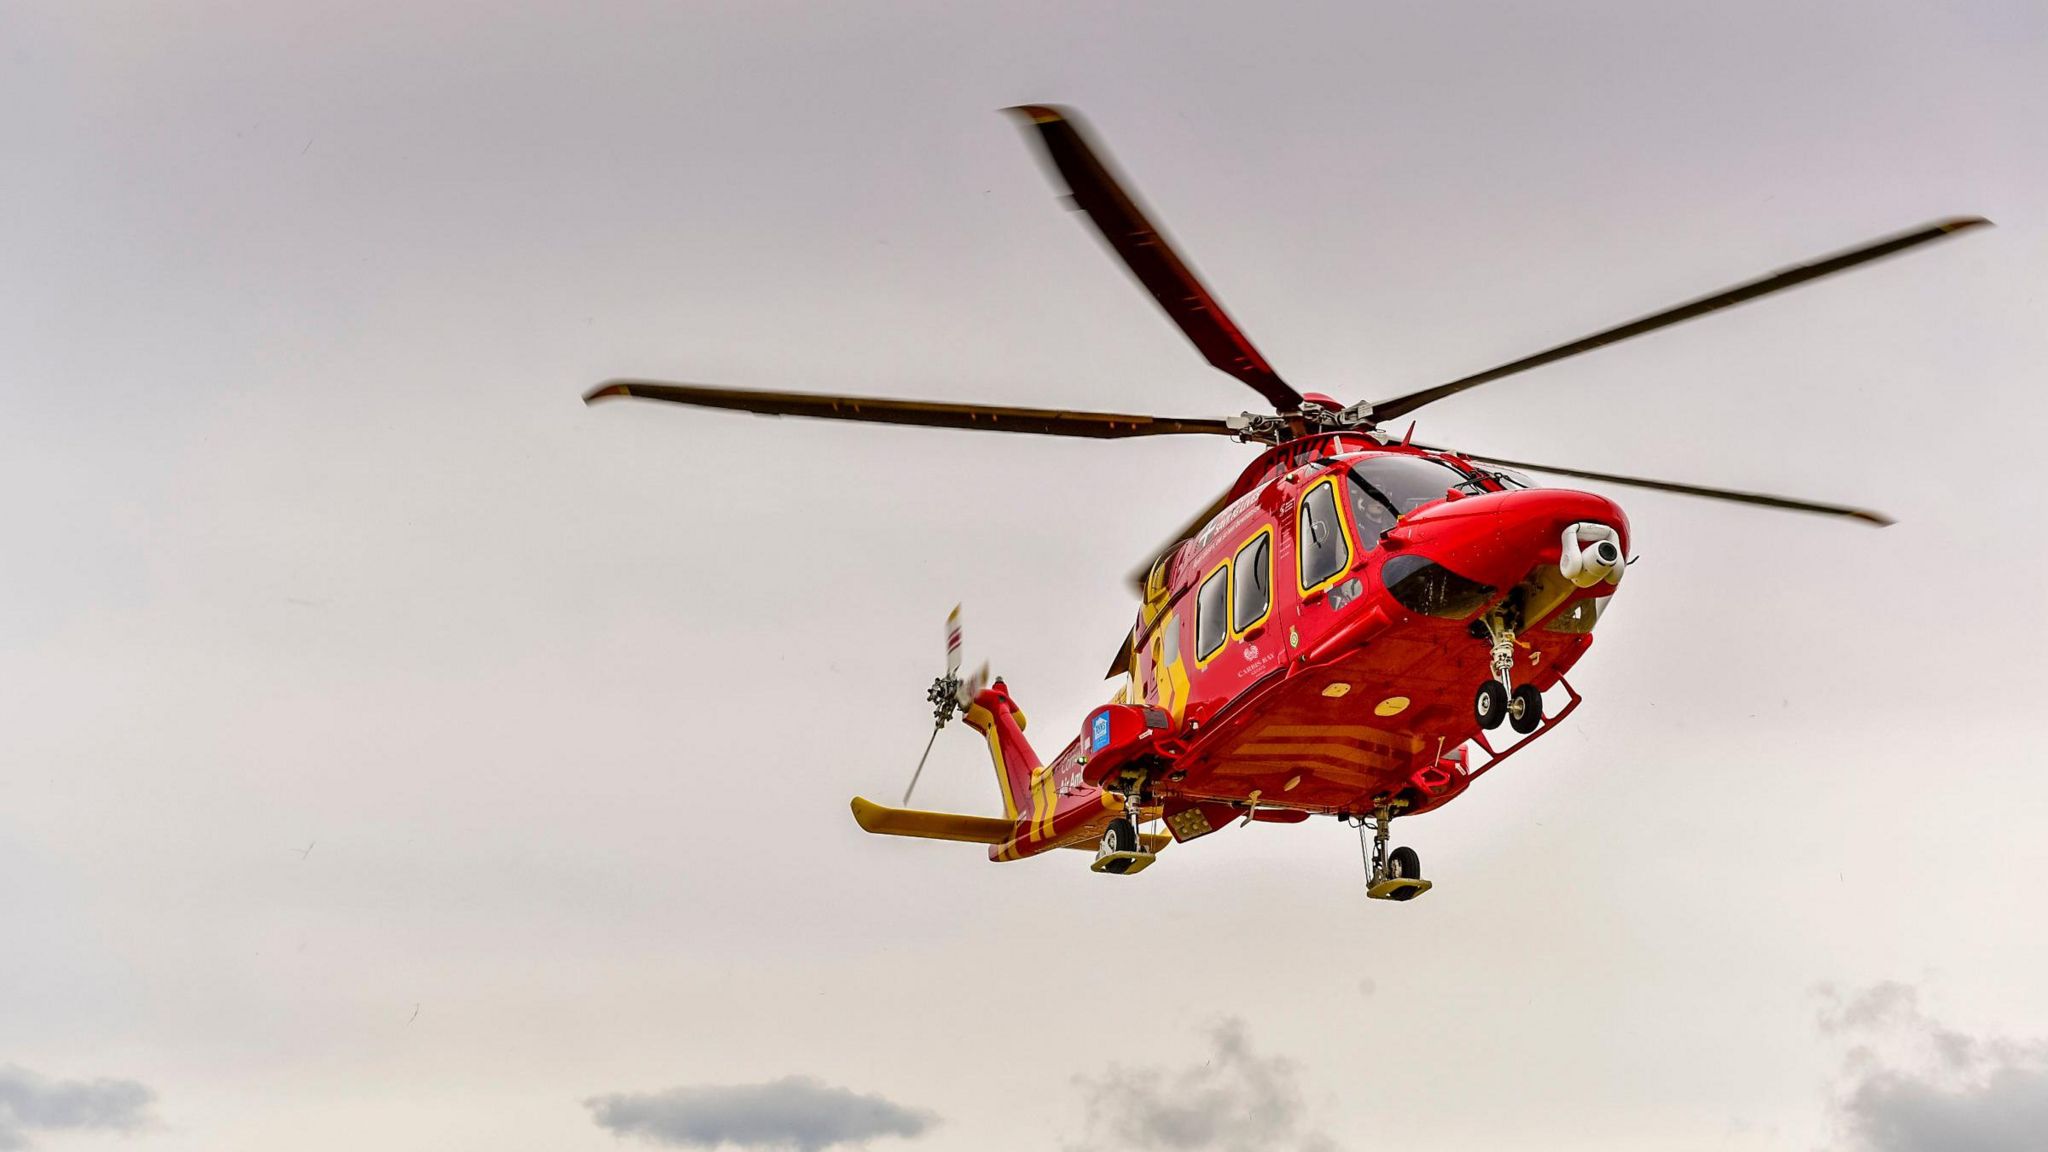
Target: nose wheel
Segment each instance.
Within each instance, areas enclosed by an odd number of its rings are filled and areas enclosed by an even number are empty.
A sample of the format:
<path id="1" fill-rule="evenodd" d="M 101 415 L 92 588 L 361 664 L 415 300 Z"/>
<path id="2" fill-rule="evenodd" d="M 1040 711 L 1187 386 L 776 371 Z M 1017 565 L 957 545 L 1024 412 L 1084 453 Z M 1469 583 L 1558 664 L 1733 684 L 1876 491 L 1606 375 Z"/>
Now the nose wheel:
<path id="1" fill-rule="evenodd" d="M 1543 723 L 1543 701 L 1541 693 L 1532 684 L 1523 684 L 1514 690 L 1506 708 L 1510 725 L 1517 733 L 1526 734 L 1532 733 Z"/>
<path id="2" fill-rule="evenodd" d="M 1487 730 L 1496 729 L 1508 713 L 1510 703 L 1508 689 L 1499 680 L 1487 680 L 1480 685 L 1475 696 L 1474 705 L 1475 717 L 1481 728 Z"/>
<path id="3" fill-rule="evenodd" d="M 1531 734 L 1543 723 L 1543 702 L 1541 692 L 1531 684 L 1513 685 L 1513 675 L 1516 634 L 1514 628 L 1499 614 L 1485 617 L 1483 625 L 1491 647 L 1490 668 L 1493 677 L 1479 685 L 1474 698 L 1474 717 L 1482 730 L 1496 730 L 1505 719 L 1517 733 Z"/>

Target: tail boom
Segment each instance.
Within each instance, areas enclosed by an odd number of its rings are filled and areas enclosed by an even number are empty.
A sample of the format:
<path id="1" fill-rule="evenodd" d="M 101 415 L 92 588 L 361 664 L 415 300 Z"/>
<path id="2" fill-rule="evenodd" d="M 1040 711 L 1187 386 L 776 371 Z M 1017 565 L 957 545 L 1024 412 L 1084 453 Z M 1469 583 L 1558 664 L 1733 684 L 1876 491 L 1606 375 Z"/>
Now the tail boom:
<path id="1" fill-rule="evenodd" d="M 1037 806 L 1035 779 L 1044 768 L 1024 734 L 1026 717 L 1015 705 L 1005 684 L 998 679 L 975 695 L 965 712 L 964 721 L 983 735 L 987 742 L 1003 803 L 1005 818 L 1015 823 L 1028 802 L 1034 810 Z"/>

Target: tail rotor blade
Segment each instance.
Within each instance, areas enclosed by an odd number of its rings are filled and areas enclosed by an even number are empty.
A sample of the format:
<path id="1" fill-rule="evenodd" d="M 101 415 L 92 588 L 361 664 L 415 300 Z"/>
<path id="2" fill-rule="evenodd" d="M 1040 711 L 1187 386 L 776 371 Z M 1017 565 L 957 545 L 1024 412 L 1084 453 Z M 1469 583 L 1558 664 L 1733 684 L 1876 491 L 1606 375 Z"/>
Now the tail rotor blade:
<path id="1" fill-rule="evenodd" d="M 961 619 L 961 605 L 956 604 L 947 618 L 946 663 L 945 675 L 949 678 L 956 676 L 962 662 L 962 649 L 963 637 Z"/>
<path id="2" fill-rule="evenodd" d="M 908 807 L 913 792 L 934 745 L 939 729 L 936 725 L 926 747 L 918 762 L 916 768 L 903 796 L 903 805 Z"/>
<path id="3" fill-rule="evenodd" d="M 989 665 L 985 662 L 969 678 L 961 683 L 957 692 L 957 698 L 960 707 L 964 710 L 972 706 L 975 699 L 988 684 L 990 678 Z"/>
<path id="4" fill-rule="evenodd" d="M 957 603 L 948 615 L 946 629 L 946 670 L 944 675 L 933 683 L 927 698 L 935 707 L 934 728 L 904 794 L 903 805 L 908 805 L 940 731 L 958 710 L 968 707 L 986 679 L 986 664 L 971 681 L 964 683 L 957 678 L 962 662 L 962 606 Z"/>

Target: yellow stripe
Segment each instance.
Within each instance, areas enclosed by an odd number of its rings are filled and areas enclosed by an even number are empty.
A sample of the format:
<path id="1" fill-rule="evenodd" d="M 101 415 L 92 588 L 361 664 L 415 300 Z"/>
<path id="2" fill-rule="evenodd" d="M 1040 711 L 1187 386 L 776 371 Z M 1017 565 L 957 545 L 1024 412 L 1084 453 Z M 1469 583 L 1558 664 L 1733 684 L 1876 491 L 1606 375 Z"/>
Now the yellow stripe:
<path id="1" fill-rule="evenodd" d="M 1040 813 L 1042 805 L 1041 798 L 1042 772 L 1032 776 L 1030 780 L 1029 807 L 1026 835 L 1031 841 L 1039 840 L 1039 829 Z"/>
<path id="2" fill-rule="evenodd" d="M 988 744 L 1003 801 L 1005 818 L 1015 822 L 1019 811 L 993 715 L 984 707 L 977 704 L 970 706 L 965 718 L 969 725 L 983 732 Z"/>
<path id="3" fill-rule="evenodd" d="M 1296 530 L 1297 542 L 1307 536 L 1300 531 L 1301 520 L 1307 515 L 1307 499 L 1318 488 L 1328 486 L 1331 490 L 1332 504 L 1346 550 L 1343 562 L 1333 574 L 1321 582 L 1300 589 L 1303 599 L 1315 592 L 1329 588 L 1347 577 L 1351 573 L 1353 557 L 1357 556 L 1356 536 L 1343 507 L 1344 501 L 1340 498 L 1334 479 L 1327 479 L 1311 487 L 1298 505 Z M 1302 550 L 1297 546 L 1296 568 L 1298 584 L 1300 579 Z"/>
<path id="4" fill-rule="evenodd" d="M 1037 816 L 1034 822 L 1036 839 L 1050 839 L 1053 831 L 1053 818 L 1056 808 L 1054 800 L 1054 779 L 1050 769 L 1040 769 L 1036 798 L 1040 806 Z"/>

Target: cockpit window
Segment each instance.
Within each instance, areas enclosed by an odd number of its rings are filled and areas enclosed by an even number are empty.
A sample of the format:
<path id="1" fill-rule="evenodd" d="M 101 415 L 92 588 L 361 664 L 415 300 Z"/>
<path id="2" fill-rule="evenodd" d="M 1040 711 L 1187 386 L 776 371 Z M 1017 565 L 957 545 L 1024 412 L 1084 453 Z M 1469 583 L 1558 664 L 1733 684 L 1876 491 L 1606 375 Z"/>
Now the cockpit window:
<path id="1" fill-rule="evenodd" d="M 1350 473 L 1347 487 L 1353 518 L 1363 536 L 1375 536 L 1393 527 L 1400 517 L 1424 504 L 1443 499 L 1448 490 L 1471 481 L 1469 475 L 1436 460 L 1417 456 L 1387 454 L 1370 456 L 1356 464 Z"/>

